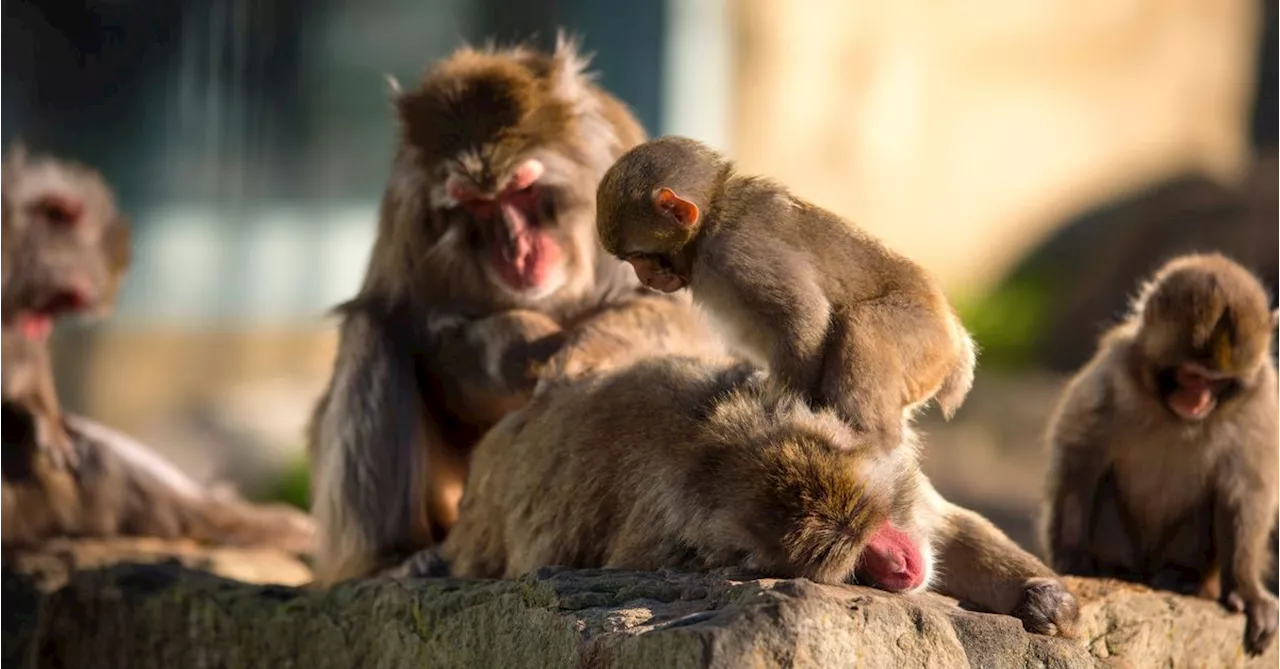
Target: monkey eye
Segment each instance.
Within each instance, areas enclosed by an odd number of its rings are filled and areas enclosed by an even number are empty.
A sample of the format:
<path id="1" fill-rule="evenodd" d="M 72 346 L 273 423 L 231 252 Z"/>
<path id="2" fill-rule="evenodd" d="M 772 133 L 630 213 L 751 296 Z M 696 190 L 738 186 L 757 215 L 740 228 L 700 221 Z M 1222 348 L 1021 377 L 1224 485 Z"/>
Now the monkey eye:
<path id="1" fill-rule="evenodd" d="M 72 198 L 51 195 L 43 198 L 36 205 L 38 210 L 47 220 L 55 225 L 63 226 L 75 223 L 80 217 L 84 207 L 81 202 Z"/>

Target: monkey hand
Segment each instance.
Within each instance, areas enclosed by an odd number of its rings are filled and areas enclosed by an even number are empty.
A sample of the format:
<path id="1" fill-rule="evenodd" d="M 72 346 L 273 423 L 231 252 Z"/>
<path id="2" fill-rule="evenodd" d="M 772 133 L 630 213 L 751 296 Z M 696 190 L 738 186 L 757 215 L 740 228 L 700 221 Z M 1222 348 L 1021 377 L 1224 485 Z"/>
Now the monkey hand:
<path id="1" fill-rule="evenodd" d="M 1275 597 L 1266 592 L 1261 592 L 1246 600 L 1237 590 L 1223 594 L 1223 604 L 1232 612 L 1244 612 L 1246 617 L 1245 648 L 1251 654 L 1260 654 L 1267 649 L 1276 636 L 1280 611 Z"/>
<path id="2" fill-rule="evenodd" d="M 571 380 L 617 367 L 624 361 L 632 357 L 631 350 L 634 345 L 625 338 L 608 332 L 596 332 L 584 331 L 578 333 L 540 369 L 540 378 L 560 379 Z"/>
<path id="3" fill-rule="evenodd" d="M 1025 584 L 1022 599 L 1011 615 L 1022 620 L 1024 629 L 1033 633 L 1074 639 L 1078 637 L 1079 608 L 1075 596 L 1068 591 L 1064 583 L 1057 578 L 1035 577 L 1027 580 Z"/>

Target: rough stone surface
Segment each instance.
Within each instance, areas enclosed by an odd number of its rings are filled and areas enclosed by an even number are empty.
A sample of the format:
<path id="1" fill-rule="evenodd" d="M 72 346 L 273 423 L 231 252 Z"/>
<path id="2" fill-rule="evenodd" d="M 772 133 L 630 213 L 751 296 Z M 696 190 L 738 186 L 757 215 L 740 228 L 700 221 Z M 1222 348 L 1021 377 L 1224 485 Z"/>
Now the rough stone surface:
<path id="1" fill-rule="evenodd" d="M 547 570 L 520 581 L 375 580 L 345 584 L 328 591 L 239 583 L 169 563 L 118 566 L 75 574 L 67 586 L 44 594 L 31 578 L 5 571 L 4 667 L 505 667 L 987 667 L 1273 667 L 1278 663 L 1275 645 L 1261 658 L 1245 658 L 1240 646 L 1244 618 L 1227 614 L 1215 604 L 1112 582 L 1071 580 L 1069 585 L 1083 598 L 1084 638 L 1070 641 L 1026 634 L 1014 618 L 969 611 L 938 595 L 903 597 L 865 588 L 821 586 L 805 580 L 730 581 L 716 575 Z"/>

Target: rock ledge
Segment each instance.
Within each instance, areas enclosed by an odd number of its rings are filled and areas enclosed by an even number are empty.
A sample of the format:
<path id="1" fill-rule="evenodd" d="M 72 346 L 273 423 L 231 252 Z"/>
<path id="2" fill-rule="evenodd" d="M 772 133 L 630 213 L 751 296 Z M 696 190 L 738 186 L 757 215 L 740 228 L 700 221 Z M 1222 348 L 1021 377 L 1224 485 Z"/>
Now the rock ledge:
<path id="1" fill-rule="evenodd" d="M 1082 598 L 1083 638 L 1076 642 L 1027 634 L 1014 618 L 965 610 L 942 596 L 902 597 L 867 588 L 822 586 L 805 580 L 731 581 L 705 574 L 546 570 L 520 581 L 374 580 L 347 584 L 325 591 L 231 581 L 172 563 L 116 566 L 74 574 L 66 586 L 45 593 L 31 577 L 5 570 L 3 662 L 5 667 L 409 667 L 874 667 L 1276 667 L 1276 645 L 1260 658 L 1248 658 L 1242 653 L 1243 616 L 1230 615 L 1215 604 L 1114 582 L 1070 579 L 1069 586 Z"/>

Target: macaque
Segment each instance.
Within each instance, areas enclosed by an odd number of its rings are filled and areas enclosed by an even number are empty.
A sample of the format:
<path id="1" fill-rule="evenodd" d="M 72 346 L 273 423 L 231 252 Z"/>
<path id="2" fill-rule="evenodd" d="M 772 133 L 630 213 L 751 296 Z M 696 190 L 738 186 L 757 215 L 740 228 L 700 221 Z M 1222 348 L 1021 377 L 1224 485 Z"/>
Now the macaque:
<path id="1" fill-rule="evenodd" d="M 130 262 L 129 226 L 116 207 L 114 196 L 100 174 L 84 166 L 45 157 L 29 157 L 24 146 L 15 145 L 5 157 L 2 176 L 2 282 L 0 292 L 0 319 L 3 323 L 3 388 L 5 401 L 18 401 L 32 414 L 35 445 L 53 467 L 74 465 L 75 450 L 61 422 L 61 410 L 53 383 L 47 343 L 55 319 L 63 314 L 84 313 L 100 316 L 112 310 L 120 281 Z"/>
<path id="2" fill-rule="evenodd" d="M 1159 269 L 1140 292 L 1127 319 L 1103 336 L 1093 359 L 1068 383 L 1047 431 L 1052 457 L 1044 531 L 1051 562 L 1061 573 L 1122 578 L 1181 593 L 1219 598 L 1229 609 L 1247 614 L 1245 649 L 1259 654 L 1272 642 L 1277 628 L 1277 602 L 1261 582 L 1268 560 L 1268 541 L 1277 517 L 1278 413 L 1276 371 L 1269 351 L 1278 320 L 1259 281 L 1237 263 L 1219 254 L 1178 256 Z"/>
<path id="3" fill-rule="evenodd" d="M 916 440 L 908 429 L 899 449 L 869 448 L 831 408 L 817 410 L 754 366 L 740 361 L 668 356 L 550 388 L 494 427 L 476 447 L 458 521 L 442 545 L 409 559 L 395 575 L 449 574 L 465 578 L 513 578 L 545 566 L 584 568 L 716 570 L 783 578 L 804 577 L 819 583 L 858 583 L 896 592 L 916 592 L 930 588 L 1021 619 L 1030 632 L 1074 636 L 1078 615 L 1076 600 L 1048 567 L 1021 549 L 984 518 L 944 501 L 918 468 Z"/>
<path id="4" fill-rule="evenodd" d="M 455 519 L 473 445 L 497 421 L 529 400 L 542 381 L 590 375 L 634 362 L 655 351 L 696 351 L 715 342 L 687 301 L 648 293 L 623 264 L 601 251 L 594 229 L 595 189 L 601 175 L 622 152 L 644 139 L 643 131 L 622 103 L 593 84 L 572 44 L 562 38 L 550 54 L 526 48 L 464 48 L 430 69 L 416 89 L 402 90 L 393 81 L 392 98 L 400 123 L 399 147 L 381 205 L 378 234 L 362 287 L 354 299 L 337 309 L 342 318 L 339 348 L 330 384 L 316 406 L 308 430 L 312 464 L 313 510 L 322 534 L 316 574 L 321 584 L 378 573 L 444 536 Z"/>
<path id="5" fill-rule="evenodd" d="M 19 145 L 6 154 L 2 174 L 3 235 L 0 250 L 3 257 L 3 409 L 4 443 L 0 456 L 3 509 L 0 536 L 5 547 L 34 545 L 52 537 L 99 537 L 135 535 L 194 539 L 205 543 L 268 545 L 304 553 L 313 547 L 315 529 L 306 515 L 283 506 L 255 506 L 225 490 L 207 491 L 170 464 L 127 437 L 87 419 L 64 413 L 58 402 L 47 338 L 56 320 L 64 315 L 105 316 L 113 307 L 118 288 L 130 262 L 129 228 L 102 176 L 90 168 L 44 156 L 31 156 Z"/>
<path id="6" fill-rule="evenodd" d="M 688 286 L 694 302 L 704 308 L 737 351 L 769 367 L 769 372 L 818 405 L 834 407 L 869 443 L 891 448 L 900 443 L 904 421 L 922 404 L 935 398 L 947 419 L 959 408 L 971 388 L 976 360 L 975 345 L 939 287 L 923 268 L 891 250 L 848 221 L 790 194 L 784 187 L 761 178 L 736 174 L 733 164 L 705 145 L 683 137 L 665 137 L 642 144 L 623 155 L 602 178 L 597 195 L 597 224 L 604 249 L 631 264 L 642 283 L 668 294 Z"/>

